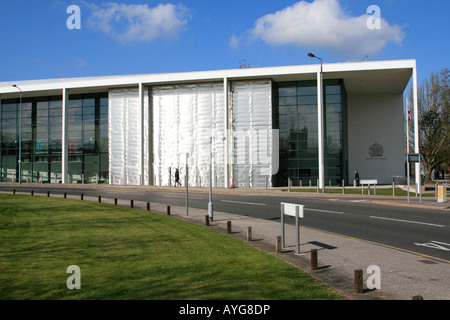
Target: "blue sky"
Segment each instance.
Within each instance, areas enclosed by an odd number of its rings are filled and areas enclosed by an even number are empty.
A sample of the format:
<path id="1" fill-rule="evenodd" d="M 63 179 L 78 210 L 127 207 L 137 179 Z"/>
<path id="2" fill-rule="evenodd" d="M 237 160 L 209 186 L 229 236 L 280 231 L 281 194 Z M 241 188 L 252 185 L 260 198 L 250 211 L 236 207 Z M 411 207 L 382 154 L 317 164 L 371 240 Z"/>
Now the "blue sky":
<path id="1" fill-rule="evenodd" d="M 450 49 L 449 40 L 449 24 L 450 0 L 310 0 L 306 1 L 222 0 L 130 0 L 87 1 L 67 0 L 0 0 L 0 81 L 7 81 L 92 76 L 213 70 L 238 68 L 242 58 L 252 67 L 315 64 L 318 60 L 307 57 L 307 52 L 313 52 L 327 63 L 373 60 L 417 59 L 419 83 L 431 73 L 449 66 Z M 71 4 L 80 7 L 80 29 L 69 29 L 66 22 L 73 14 L 66 11 Z M 367 27 L 367 20 L 375 21 L 375 15 L 368 15 L 367 8 L 375 4 L 380 10 L 381 23 L 379 30 Z"/>

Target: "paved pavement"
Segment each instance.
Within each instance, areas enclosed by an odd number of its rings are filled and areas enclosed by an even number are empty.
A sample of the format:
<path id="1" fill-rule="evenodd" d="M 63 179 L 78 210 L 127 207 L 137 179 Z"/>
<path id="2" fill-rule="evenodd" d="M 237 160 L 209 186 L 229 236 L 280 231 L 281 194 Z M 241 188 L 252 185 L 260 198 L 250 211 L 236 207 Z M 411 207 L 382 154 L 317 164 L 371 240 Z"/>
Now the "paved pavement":
<path id="1" fill-rule="evenodd" d="M 300 227 L 300 254 L 296 254 L 296 233 L 295 226 L 286 224 L 286 246 L 281 253 L 276 253 L 276 245 L 277 237 L 281 235 L 281 226 L 279 222 L 214 211 L 214 218 L 208 227 L 227 233 L 227 221 L 231 221 L 231 236 L 247 242 L 247 228 L 252 227 L 252 241 L 248 242 L 252 246 L 281 258 L 315 277 L 324 283 L 336 289 L 349 299 L 356 300 L 374 300 L 379 299 L 410 300 L 415 296 L 421 296 L 425 300 L 450 300 L 450 261 L 437 259 L 412 252 L 408 252 L 374 243 L 304 227 Z M 423 199 L 421 204 L 418 199 L 414 198 L 408 204 L 405 198 L 381 197 L 376 196 L 369 199 L 379 204 L 409 206 L 420 206 L 440 210 L 448 210 L 450 220 L 450 203 L 437 203 L 435 199 Z M 185 206 L 179 207 L 171 206 L 170 215 L 177 218 L 204 225 L 207 210 L 189 208 L 187 217 Z M 368 268 L 373 265 L 380 267 L 380 289 L 371 290 L 367 289 L 367 280 L 375 275 Z M 363 270 L 364 292 L 359 294 L 354 293 L 354 272 L 357 268 Z M 318 255 L 318 270 L 311 270 L 310 255 L 311 249 L 317 249 Z M 167 214 L 167 204 L 151 203 L 151 211 Z M 267 190 L 223 190 L 223 192 L 248 192 L 263 194 L 271 192 Z M 133 207 L 146 209 L 146 203 L 135 201 Z M 130 206 L 130 201 L 119 200 L 119 205 Z M 85 196 L 85 200 L 97 201 L 99 198 L 90 198 Z M 113 199 L 101 199 L 106 203 L 113 203 Z"/>

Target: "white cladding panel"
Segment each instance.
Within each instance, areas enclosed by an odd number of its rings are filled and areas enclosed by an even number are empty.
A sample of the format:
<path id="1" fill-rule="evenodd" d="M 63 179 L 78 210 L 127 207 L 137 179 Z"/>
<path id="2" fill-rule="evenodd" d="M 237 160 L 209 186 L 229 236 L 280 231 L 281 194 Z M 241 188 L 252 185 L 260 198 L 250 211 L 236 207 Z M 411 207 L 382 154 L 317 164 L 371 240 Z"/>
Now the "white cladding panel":
<path id="1" fill-rule="evenodd" d="M 266 180 L 266 176 L 268 185 L 272 185 L 271 180 L 271 175 L 275 173 L 279 169 L 272 166 L 278 163 L 278 143 L 274 148 L 274 141 L 278 142 L 278 137 L 273 136 L 272 123 L 272 85 L 271 80 L 261 80 L 259 81 L 245 81 L 233 82 L 232 87 L 233 128 L 234 146 L 232 161 L 234 168 L 233 182 L 236 187 L 261 187 L 265 186 Z"/>
<path id="2" fill-rule="evenodd" d="M 186 152 L 189 158 L 189 186 L 209 186 L 210 140 L 212 136 L 213 186 L 224 186 L 224 139 L 225 134 L 224 123 L 224 92 L 222 83 L 207 83 L 201 84 L 166 86 L 158 86 L 152 87 L 153 110 L 153 163 L 154 185 L 173 185 L 175 168 L 179 168 L 181 181 L 184 186 L 186 158 Z"/>
<path id="3" fill-rule="evenodd" d="M 148 132 L 148 96 L 144 95 L 144 106 L 142 107 L 138 88 L 128 88 L 124 89 L 114 89 L 109 91 L 109 148 L 110 178 L 111 184 L 135 185 L 148 184 L 148 141 L 149 137 Z M 143 165 L 144 173 L 140 170 Z"/>
<path id="4" fill-rule="evenodd" d="M 272 168 L 272 85 L 270 79 L 262 81 L 241 81 L 232 83 L 232 93 L 229 106 L 225 107 L 223 83 L 215 83 L 163 86 L 152 87 L 153 129 L 153 181 L 155 185 L 174 185 L 174 171 L 178 167 L 183 186 L 185 174 L 186 154 L 189 153 L 189 186 L 209 186 L 210 146 L 212 150 L 212 186 L 221 187 L 225 185 L 225 170 L 233 171 L 234 180 L 231 184 L 238 186 L 265 186 L 266 176 L 270 176 Z M 230 129 L 224 128 L 226 112 L 230 112 L 233 120 Z M 230 145 L 230 154 L 225 154 L 226 143 Z M 233 137 L 233 143 L 227 141 L 226 136 Z M 275 157 L 279 157 L 277 148 Z M 226 163 L 232 164 L 227 168 Z"/>

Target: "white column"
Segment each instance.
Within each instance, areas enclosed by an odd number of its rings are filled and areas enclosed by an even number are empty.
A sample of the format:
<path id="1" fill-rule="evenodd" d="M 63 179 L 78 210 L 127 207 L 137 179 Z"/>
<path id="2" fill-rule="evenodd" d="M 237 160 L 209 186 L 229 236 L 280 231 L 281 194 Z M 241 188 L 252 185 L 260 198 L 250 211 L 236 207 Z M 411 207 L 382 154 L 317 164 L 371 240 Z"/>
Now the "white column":
<path id="1" fill-rule="evenodd" d="M 228 166 L 229 160 L 229 139 L 231 139 L 228 128 L 229 112 L 228 108 L 229 102 L 228 80 L 225 76 L 223 86 L 224 84 L 224 135 L 225 139 L 224 144 L 224 187 L 228 189 L 229 183 L 229 170 Z"/>
<path id="2" fill-rule="evenodd" d="M 145 112 L 144 111 L 145 104 L 144 102 L 145 96 L 144 91 L 144 87 L 142 83 L 139 83 L 139 101 L 140 105 L 139 109 L 140 115 L 139 120 L 140 118 L 140 173 L 140 180 L 139 184 L 144 186 L 144 180 L 145 175 L 144 168 L 145 168 L 144 163 L 145 156 L 144 149 L 144 143 L 145 139 L 144 134 L 145 134 L 144 129 L 144 125 L 145 121 L 144 116 Z"/>
<path id="3" fill-rule="evenodd" d="M 413 101 L 414 107 L 414 143 L 415 153 L 419 153 L 420 152 L 419 143 L 419 117 L 418 100 L 417 77 L 417 70 L 416 63 L 414 63 L 413 72 L 413 97 L 414 103 Z M 419 163 L 416 163 L 415 166 L 416 186 L 418 186 L 417 192 L 420 192 L 419 191 L 421 187 L 421 175 Z"/>
<path id="4" fill-rule="evenodd" d="M 68 119 L 69 97 L 68 89 L 63 88 L 62 93 L 62 158 L 61 162 L 62 174 L 62 183 L 69 183 L 68 174 Z"/>
<path id="5" fill-rule="evenodd" d="M 0 147 L 0 175 L 2 172 L 1 170 L 2 166 L 2 162 L 1 160 L 2 152 Z M 1 93 L 0 95 L 0 110 L 1 112 L 2 98 Z M 2 139 L 0 135 L 0 144 L 2 143 Z M 6 179 L 6 176 L 5 177 Z"/>
<path id="6" fill-rule="evenodd" d="M 226 183 L 230 187 L 234 187 L 234 151 L 235 153 L 234 146 L 234 102 L 235 104 L 234 98 L 233 83 L 230 82 L 230 93 L 228 121 L 229 122 L 228 139 L 227 143 L 228 145 L 228 160 L 229 164 L 228 168 L 229 182 Z"/>
<path id="7" fill-rule="evenodd" d="M 324 123 L 323 92 L 322 69 L 322 63 L 320 64 L 320 70 L 317 74 L 317 90 L 318 112 L 318 159 L 319 181 L 319 188 L 324 189 L 324 181 L 325 177 L 324 174 Z"/>

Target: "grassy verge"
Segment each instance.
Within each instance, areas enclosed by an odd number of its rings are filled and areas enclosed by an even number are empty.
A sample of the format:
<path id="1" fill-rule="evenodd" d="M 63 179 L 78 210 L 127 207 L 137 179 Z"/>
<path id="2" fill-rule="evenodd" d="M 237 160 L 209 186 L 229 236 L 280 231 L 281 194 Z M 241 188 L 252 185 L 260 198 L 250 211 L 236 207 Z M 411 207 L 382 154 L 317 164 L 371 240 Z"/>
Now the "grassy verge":
<path id="1" fill-rule="evenodd" d="M 275 257 L 255 249 L 243 242 L 201 226 L 188 223 L 166 216 L 124 207 L 65 199 L 44 198 L 18 195 L 0 195 L 0 299 L 96 299 L 170 300 L 177 299 L 241 299 L 286 299 L 340 299 L 339 295 L 308 275 Z M 66 272 L 69 265 L 78 265 L 81 271 L 81 290 L 68 290 L 66 282 L 71 275 Z"/>

